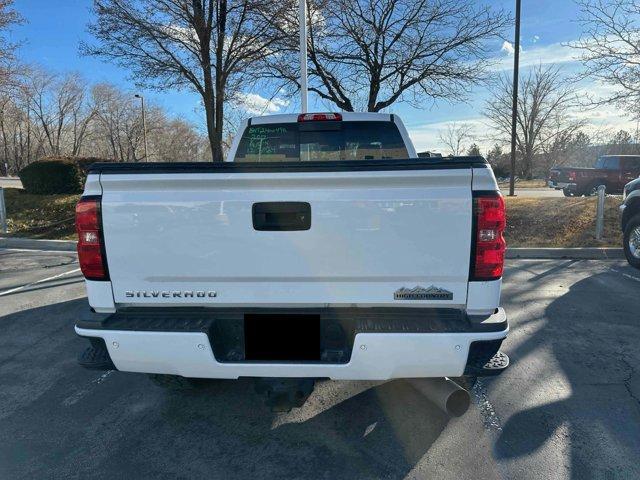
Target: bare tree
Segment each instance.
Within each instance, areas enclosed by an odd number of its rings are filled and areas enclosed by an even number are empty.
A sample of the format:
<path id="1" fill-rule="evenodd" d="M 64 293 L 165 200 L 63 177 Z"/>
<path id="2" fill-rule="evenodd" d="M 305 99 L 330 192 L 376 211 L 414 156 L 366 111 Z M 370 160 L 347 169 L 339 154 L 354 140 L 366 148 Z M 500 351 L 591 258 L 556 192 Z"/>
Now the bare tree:
<path id="1" fill-rule="evenodd" d="M 516 146 L 521 159 L 520 164 L 520 175 L 531 179 L 536 155 L 543 153 L 544 147 L 560 136 L 575 132 L 584 125 L 583 121 L 573 119 L 570 114 L 572 108 L 578 104 L 574 89 L 562 76 L 558 67 L 541 65 L 534 68 L 519 80 L 519 93 L 517 109 Z M 508 143 L 511 133 L 512 81 L 508 75 L 500 75 L 492 92 L 492 98 L 486 103 L 485 114 L 496 133 L 494 140 Z"/>
<path id="2" fill-rule="evenodd" d="M 180 87 L 188 87 L 200 94 L 204 106 L 208 136 L 214 161 L 222 161 L 222 142 L 224 119 L 224 102 L 248 82 L 254 82 L 255 71 L 273 51 L 272 45 L 276 38 L 271 33 L 271 22 L 266 22 L 264 11 L 273 9 L 269 0 L 141 0 L 135 3 L 124 0 L 94 0 L 95 21 L 88 28 L 99 43 L 91 45 L 85 43 L 81 48 L 86 54 L 95 55 L 132 70 L 133 77 L 140 86 L 160 89 Z"/>
<path id="3" fill-rule="evenodd" d="M 40 142 L 33 142 L 32 128 L 29 121 L 29 117 L 24 108 L 18 103 L 13 95 L 8 95 L 0 98 L 0 141 L 3 160 L 2 163 L 2 173 L 5 175 L 14 174 L 21 168 L 29 163 L 35 158 L 36 152 L 41 149 L 42 145 Z"/>
<path id="4" fill-rule="evenodd" d="M 16 45 L 6 38 L 6 32 L 14 25 L 22 22 L 22 17 L 12 8 L 13 4 L 13 0 L 0 0 L 0 89 L 6 90 L 16 85 L 16 77 L 19 68 L 14 53 Z"/>
<path id="5" fill-rule="evenodd" d="M 157 153 L 158 158 L 154 158 L 155 161 L 166 162 L 172 162 L 183 161 L 188 158 L 194 161 L 203 159 L 205 155 L 203 147 L 202 136 L 194 129 L 192 125 L 182 119 L 176 119 L 170 120 L 163 118 L 160 122 L 160 127 L 157 132 L 150 135 L 152 141 L 151 150 Z"/>
<path id="6" fill-rule="evenodd" d="M 94 106 L 95 114 L 92 135 L 96 139 L 93 143 L 93 149 L 101 156 L 115 159 L 122 162 L 139 161 L 143 155 L 142 150 L 143 133 L 141 120 L 138 110 L 134 105 L 133 96 L 122 91 L 110 84 L 98 84 L 92 88 L 92 102 Z M 150 125 L 158 125 L 152 118 L 156 116 L 156 110 L 148 106 L 147 111 Z"/>
<path id="7" fill-rule="evenodd" d="M 442 98 L 452 101 L 464 98 L 470 84 L 479 82 L 488 65 L 488 41 L 497 37 L 510 22 L 508 14 L 468 1 L 450 0 L 310 0 L 308 49 L 309 67 L 309 90 L 344 111 L 365 110 L 375 112 L 383 110 L 401 99 L 417 107 L 425 107 L 430 100 Z M 299 76 L 297 56 L 297 0 L 289 0 L 290 8 L 284 14 L 286 20 L 274 15 L 286 41 L 282 50 L 289 53 L 272 57 L 273 78 L 286 79 L 299 88 Z"/>
<path id="8" fill-rule="evenodd" d="M 72 145 L 71 153 L 75 155 L 79 152 L 85 135 L 87 127 L 92 115 L 81 111 L 85 108 L 85 90 L 84 81 L 76 74 L 69 74 L 62 77 L 37 69 L 32 69 L 29 73 L 27 83 L 23 86 L 27 96 L 27 107 L 34 117 L 39 123 L 48 145 L 49 155 L 60 155 L 68 139 Z M 71 135 L 70 139 L 64 138 Z"/>
<path id="9" fill-rule="evenodd" d="M 90 128 L 95 118 L 96 112 L 95 105 L 89 102 L 87 92 L 87 88 L 85 84 L 77 75 L 68 79 L 71 82 L 70 89 L 76 92 L 75 100 L 71 103 L 70 114 L 70 119 L 68 129 L 68 141 L 70 154 L 73 156 L 78 156 L 82 150 L 87 138 L 90 134 Z"/>
<path id="10" fill-rule="evenodd" d="M 640 2 L 636 0 L 578 0 L 582 15 L 578 18 L 583 30 L 580 40 L 569 44 L 582 52 L 582 61 L 585 67 L 583 75 L 599 80 L 603 83 L 614 87 L 614 92 L 607 97 L 591 99 L 593 103 L 614 103 L 640 118 Z"/>
<path id="11" fill-rule="evenodd" d="M 42 69 L 32 69 L 30 76 L 25 76 L 23 85 L 9 94 L 0 94 L 0 158 L 2 162 L 1 172 L 15 174 L 28 164 L 44 156 L 89 156 L 115 159 L 119 161 L 138 161 L 143 151 L 143 131 L 139 105 L 131 94 L 112 85 L 100 84 L 90 88 L 84 79 L 77 75 L 58 76 L 50 74 Z M 189 122 L 171 117 L 152 102 L 147 105 L 149 153 L 150 161 L 172 161 L 181 160 L 202 161 L 211 159 L 207 138 Z"/>
<path id="12" fill-rule="evenodd" d="M 457 156 L 462 154 L 465 149 L 467 142 L 472 140 L 472 133 L 473 129 L 471 125 L 464 123 L 460 124 L 453 122 L 455 123 L 448 124 L 446 129 L 440 132 L 439 135 L 440 142 L 446 146 L 449 150 L 451 155 Z"/>
<path id="13" fill-rule="evenodd" d="M 143 130 L 139 107 L 132 94 L 109 84 L 97 84 L 91 90 L 93 117 L 89 127 L 89 139 L 87 151 L 96 156 L 111 158 L 123 162 L 139 161 L 144 155 Z M 166 162 L 171 161 L 202 161 L 211 159 L 209 152 L 205 145 L 205 137 L 188 122 L 181 119 L 172 119 L 160 108 L 151 103 L 146 106 L 148 147 L 148 161 Z"/>

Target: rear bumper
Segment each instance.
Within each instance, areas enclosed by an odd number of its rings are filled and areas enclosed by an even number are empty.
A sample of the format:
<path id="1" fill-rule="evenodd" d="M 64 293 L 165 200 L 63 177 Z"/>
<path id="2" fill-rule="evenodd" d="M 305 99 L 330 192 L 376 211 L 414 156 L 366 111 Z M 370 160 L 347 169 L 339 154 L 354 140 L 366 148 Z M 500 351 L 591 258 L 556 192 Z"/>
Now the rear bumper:
<path id="1" fill-rule="evenodd" d="M 469 357 L 470 346 L 483 344 L 496 350 L 509 331 L 504 311 L 500 309 L 496 314 L 482 318 L 464 316 L 466 327 L 461 324 L 453 327 L 435 328 L 432 319 L 427 319 L 430 328 L 402 321 L 390 327 L 377 325 L 372 328 L 355 328 L 350 354 L 346 363 L 310 362 L 266 362 L 220 361 L 214 347 L 216 339 L 212 338 L 211 326 L 201 320 L 197 325 L 186 325 L 182 320 L 179 328 L 167 328 L 167 322 L 156 321 L 142 327 L 139 317 L 133 322 L 135 330 L 124 327 L 122 316 L 114 321 L 108 318 L 97 321 L 79 321 L 75 328 L 76 333 L 83 337 L 104 339 L 111 360 L 117 369 L 123 371 L 179 375 L 194 378 L 218 378 L 233 379 L 241 377 L 307 377 L 352 380 L 382 380 L 401 378 L 459 376 L 469 371 L 469 365 L 479 359 Z M 369 327 L 373 317 L 368 317 Z M 495 352 L 488 351 L 489 358 Z"/>

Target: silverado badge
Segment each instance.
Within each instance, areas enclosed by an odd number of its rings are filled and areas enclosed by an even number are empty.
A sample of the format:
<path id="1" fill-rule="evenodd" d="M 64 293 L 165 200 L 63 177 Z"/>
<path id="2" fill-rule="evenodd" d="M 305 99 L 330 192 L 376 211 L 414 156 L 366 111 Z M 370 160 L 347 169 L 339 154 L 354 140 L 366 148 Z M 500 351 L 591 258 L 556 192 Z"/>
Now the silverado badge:
<path id="1" fill-rule="evenodd" d="M 395 300 L 453 300 L 453 293 L 449 291 L 432 285 L 427 288 L 417 286 L 413 288 L 401 288 L 395 291 L 394 296 Z"/>

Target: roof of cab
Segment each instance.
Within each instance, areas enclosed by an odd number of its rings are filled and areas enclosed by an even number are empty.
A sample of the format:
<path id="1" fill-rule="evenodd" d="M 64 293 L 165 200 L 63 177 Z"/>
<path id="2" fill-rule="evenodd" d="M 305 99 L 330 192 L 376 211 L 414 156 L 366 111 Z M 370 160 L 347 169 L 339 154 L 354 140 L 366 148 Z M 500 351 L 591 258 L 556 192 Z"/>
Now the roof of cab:
<path id="1" fill-rule="evenodd" d="M 391 121 L 391 115 L 389 114 L 362 112 L 340 112 L 344 121 Z M 251 125 L 282 123 L 296 123 L 299 114 L 295 113 L 293 114 L 279 114 L 263 116 L 253 117 L 250 119 Z M 327 112 L 316 112 L 318 113 L 325 113 Z M 317 113 L 315 112 L 308 112 L 311 113 Z"/>

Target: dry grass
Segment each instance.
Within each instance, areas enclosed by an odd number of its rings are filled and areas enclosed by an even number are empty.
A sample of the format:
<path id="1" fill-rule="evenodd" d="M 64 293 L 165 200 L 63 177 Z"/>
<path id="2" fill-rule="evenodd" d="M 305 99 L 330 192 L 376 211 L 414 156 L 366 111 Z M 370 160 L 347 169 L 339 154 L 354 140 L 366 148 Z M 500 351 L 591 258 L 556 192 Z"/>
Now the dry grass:
<path id="1" fill-rule="evenodd" d="M 52 239 L 70 239 L 75 238 L 74 220 L 75 210 L 75 205 L 80 196 L 74 194 L 40 195 L 30 194 L 21 189 L 10 188 L 4 189 L 7 211 L 9 236 Z"/>
<path id="2" fill-rule="evenodd" d="M 605 225 L 603 238 L 600 242 L 595 239 L 595 231 L 596 197 L 574 198 L 532 198 L 506 197 L 507 211 L 507 226 L 506 237 L 508 245 L 512 247 L 587 247 L 610 246 L 619 247 L 622 242 L 619 211 L 620 197 L 607 197 L 605 205 Z"/>

